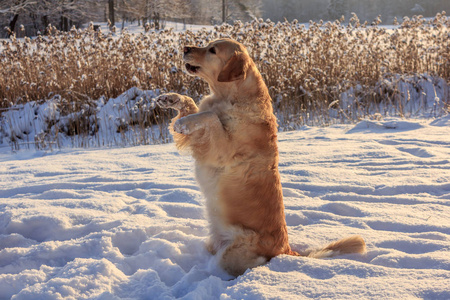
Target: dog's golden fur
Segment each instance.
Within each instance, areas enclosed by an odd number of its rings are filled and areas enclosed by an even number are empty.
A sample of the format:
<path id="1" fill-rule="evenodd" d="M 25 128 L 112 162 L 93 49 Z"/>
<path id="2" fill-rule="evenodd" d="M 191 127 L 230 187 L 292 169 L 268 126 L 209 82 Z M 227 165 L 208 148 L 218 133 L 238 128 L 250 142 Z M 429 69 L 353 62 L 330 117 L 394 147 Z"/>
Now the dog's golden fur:
<path id="1" fill-rule="evenodd" d="M 221 267 L 234 276 L 242 274 L 247 269 L 263 264 L 271 258 L 280 254 L 300 255 L 289 247 L 285 218 L 281 184 L 278 169 L 277 124 L 273 113 L 271 99 L 262 77 L 243 45 L 230 39 L 221 39 L 213 42 L 205 47 L 184 47 L 184 57 L 187 71 L 206 80 L 210 86 L 211 94 L 202 99 L 198 108 L 190 97 L 172 93 L 160 96 L 157 101 L 161 107 L 176 109 L 179 113 L 171 122 L 170 129 L 178 148 L 188 150 L 195 159 L 196 177 L 206 198 L 211 234 L 207 247 L 211 253 L 219 255 Z M 365 248 L 364 240 L 356 236 L 332 244 L 319 251 L 311 252 L 310 257 L 323 257 L 336 252 L 344 253 L 363 252 Z"/>

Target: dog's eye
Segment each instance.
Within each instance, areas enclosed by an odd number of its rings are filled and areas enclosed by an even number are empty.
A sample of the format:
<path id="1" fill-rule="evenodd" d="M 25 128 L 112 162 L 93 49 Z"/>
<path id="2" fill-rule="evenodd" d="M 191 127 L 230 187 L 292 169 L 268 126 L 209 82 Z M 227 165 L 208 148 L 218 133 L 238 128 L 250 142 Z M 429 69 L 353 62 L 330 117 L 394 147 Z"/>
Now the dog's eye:
<path id="1" fill-rule="evenodd" d="M 216 51 L 214 47 L 213 47 L 209 49 L 209 52 L 213 54 L 216 54 Z"/>

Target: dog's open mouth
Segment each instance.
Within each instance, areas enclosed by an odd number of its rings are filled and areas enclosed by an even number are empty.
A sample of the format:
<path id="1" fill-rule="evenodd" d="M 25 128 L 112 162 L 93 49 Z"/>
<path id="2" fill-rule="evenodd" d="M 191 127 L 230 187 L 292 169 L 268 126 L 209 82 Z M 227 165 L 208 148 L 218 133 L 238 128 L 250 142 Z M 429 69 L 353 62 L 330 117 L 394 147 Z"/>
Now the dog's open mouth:
<path id="1" fill-rule="evenodd" d="M 188 63 L 186 63 L 185 66 L 187 71 L 191 73 L 197 73 L 197 71 L 201 68 L 198 66 L 194 66 Z"/>

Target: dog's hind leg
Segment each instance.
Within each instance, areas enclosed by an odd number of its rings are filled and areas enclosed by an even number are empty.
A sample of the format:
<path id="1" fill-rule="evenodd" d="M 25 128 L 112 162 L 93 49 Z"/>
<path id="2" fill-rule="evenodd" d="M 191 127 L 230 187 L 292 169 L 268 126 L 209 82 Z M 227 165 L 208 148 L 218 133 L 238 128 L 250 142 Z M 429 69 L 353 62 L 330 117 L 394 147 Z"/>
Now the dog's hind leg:
<path id="1" fill-rule="evenodd" d="M 259 255 L 255 252 L 257 240 L 257 236 L 255 232 L 250 234 L 247 234 L 238 236 L 232 241 L 230 245 L 223 250 L 218 253 L 220 257 L 220 266 L 228 273 L 233 276 L 238 276 L 243 274 L 247 269 L 256 267 L 264 264 L 267 262 L 267 258 Z"/>

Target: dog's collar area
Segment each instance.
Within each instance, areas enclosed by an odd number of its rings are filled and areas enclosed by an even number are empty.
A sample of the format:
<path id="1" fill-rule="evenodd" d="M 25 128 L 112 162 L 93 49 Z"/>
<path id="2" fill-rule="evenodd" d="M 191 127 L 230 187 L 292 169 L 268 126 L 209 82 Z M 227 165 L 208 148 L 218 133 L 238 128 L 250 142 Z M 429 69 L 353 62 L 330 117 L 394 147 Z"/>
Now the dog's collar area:
<path id="1" fill-rule="evenodd" d="M 187 71 L 192 73 L 196 73 L 200 68 L 199 66 L 194 66 L 188 63 L 186 63 L 185 66 Z"/>

